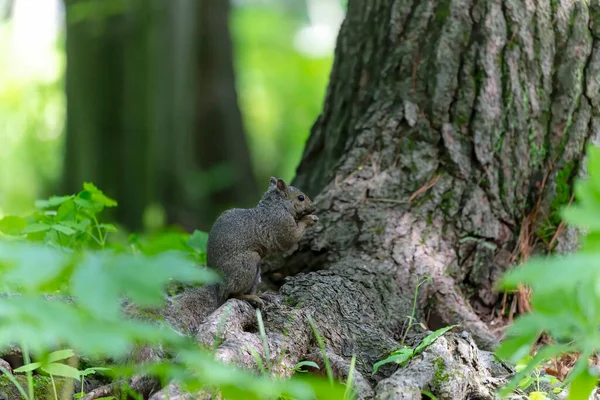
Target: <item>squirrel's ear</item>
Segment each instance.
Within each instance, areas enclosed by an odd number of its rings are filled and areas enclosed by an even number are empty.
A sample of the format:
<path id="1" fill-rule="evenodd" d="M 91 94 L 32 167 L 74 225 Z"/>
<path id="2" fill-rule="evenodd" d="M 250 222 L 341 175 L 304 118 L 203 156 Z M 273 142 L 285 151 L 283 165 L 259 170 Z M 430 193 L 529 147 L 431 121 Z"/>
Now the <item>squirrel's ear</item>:
<path id="1" fill-rule="evenodd" d="M 283 192 L 287 190 L 287 187 L 285 182 L 281 179 L 277 179 L 277 188 L 281 191 Z"/>
<path id="2" fill-rule="evenodd" d="M 273 177 L 270 177 L 269 186 L 276 186 L 277 184 L 277 178 Z"/>

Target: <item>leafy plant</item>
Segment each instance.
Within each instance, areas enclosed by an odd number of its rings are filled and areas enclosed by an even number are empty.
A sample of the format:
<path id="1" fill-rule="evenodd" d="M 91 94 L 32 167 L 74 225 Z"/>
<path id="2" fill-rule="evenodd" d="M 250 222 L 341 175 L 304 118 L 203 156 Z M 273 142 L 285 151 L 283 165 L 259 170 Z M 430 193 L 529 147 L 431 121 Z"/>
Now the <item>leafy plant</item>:
<path id="1" fill-rule="evenodd" d="M 305 373 L 306 371 L 307 370 L 303 370 L 302 367 L 307 366 L 313 368 L 320 369 L 318 365 L 315 362 L 311 361 L 300 361 L 302 362 L 298 362 L 294 367 L 294 372 Z"/>
<path id="2" fill-rule="evenodd" d="M 388 357 L 374 364 L 373 369 L 373 375 L 377 373 L 378 369 L 383 365 L 391 363 L 396 363 L 402 366 L 406 365 L 410 360 L 426 348 L 432 344 L 441 336 L 446 332 L 459 325 L 454 325 L 442 328 L 441 328 L 431 333 L 424 338 L 422 340 L 418 346 L 414 348 L 414 349 L 408 346 L 404 346 L 390 353 Z"/>
<path id="3" fill-rule="evenodd" d="M 404 346 L 406 338 L 414 323 L 415 319 L 416 308 L 417 302 L 418 293 L 420 286 L 431 280 L 431 277 L 426 276 L 418 280 L 415 289 L 413 299 L 413 303 L 410 316 L 408 316 L 408 325 L 404 331 L 404 333 L 400 343 Z"/>
<path id="4" fill-rule="evenodd" d="M 7 216 L 0 220 L 0 232 L 12 236 L 25 236 L 29 241 L 42 242 L 56 247 L 76 249 L 81 249 L 85 247 L 92 247 L 89 242 L 93 241 L 97 248 L 104 248 L 106 244 L 108 233 L 118 231 L 114 225 L 105 223 L 99 223 L 97 217 L 105 208 L 117 206 L 117 202 L 109 198 L 93 184 L 87 182 L 83 184 L 83 190 L 76 195 L 60 196 L 53 196 L 46 200 L 38 200 L 35 204 L 37 211 L 25 218 L 14 216 Z"/>
<path id="5" fill-rule="evenodd" d="M 520 316 L 507 332 L 507 336 L 497 351 L 497 355 L 515 364 L 531 353 L 542 332 L 552 339 L 552 344 L 543 344 L 536 353 L 501 392 L 503 396 L 511 392 L 544 361 L 566 353 L 579 354 L 579 358 L 563 385 L 570 384 L 569 399 L 587 399 L 598 381 L 597 372 L 589 366 L 589 360 L 600 348 L 599 322 L 600 318 L 600 270 L 598 266 L 600 259 L 600 148 L 589 146 L 587 150 L 588 179 L 575 181 L 574 189 L 577 203 L 561 211 L 564 222 L 585 229 L 581 248 L 575 253 L 567 255 L 553 255 L 547 258 L 537 257 L 506 274 L 500 283 L 500 289 L 514 290 L 523 285 L 532 288 L 531 304 L 533 312 Z"/>
<path id="6" fill-rule="evenodd" d="M 551 375 L 543 375 L 540 368 L 535 368 L 530 375 L 526 376 L 522 380 L 518 382 L 517 386 L 520 390 L 525 391 L 535 384 L 535 390 L 526 395 L 515 395 L 510 397 L 513 399 L 542 400 L 549 400 L 548 393 L 544 391 L 540 385 L 540 383 L 545 382 L 552 386 L 552 392 L 556 394 L 561 392 L 560 381 L 555 377 Z M 525 369 L 532 358 L 531 356 L 526 356 L 520 363 L 516 365 L 516 371 L 520 372 Z"/>
<path id="7" fill-rule="evenodd" d="M 65 377 L 81 381 L 81 391 L 75 397 L 82 397 L 84 376 L 103 370 L 109 376 L 123 378 L 146 373 L 157 376 L 164 382 L 175 380 L 190 390 L 216 388 L 227 398 L 244 399 L 286 396 L 302 399 L 318 397 L 340 399 L 345 395 L 343 385 L 325 381 L 313 376 L 297 376 L 285 381 L 255 374 L 215 360 L 212 350 L 199 348 L 193 339 L 179 334 L 158 318 L 153 322 L 125 318 L 121 309 L 124 298 L 143 310 L 159 310 L 165 303 L 164 289 L 174 282 L 193 285 L 199 285 L 216 282 L 218 275 L 200 264 L 199 260 L 205 259 L 206 234 L 198 231 L 191 235 L 170 231 L 163 234 L 131 236 L 127 247 L 106 239 L 111 230 L 99 220 L 99 214 L 104 208 L 116 204 L 92 184 L 86 184 L 78 195 L 54 197 L 37 204 L 39 210 L 28 218 L 5 217 L 0 224 L 4 236 L 0 235 L 0 292 L 0 340 L 0 350 L 14 343 L 20 343 L 26 364 L 14 372 L 27 374 L 28 388 L 27 392 L 8 371 L 4 371 L 26 400 L 33 400 L 33 372 Z M 95 367 L 79 370 L 60 361 L 75 355 L 88 359 L 122 359 L 135 345 L 162 346 L 166 352 L 177 355 L 177 362 L 166 360 L 151 364 L 135 365 L 112 365 L 110 369 Z M 259 318 L 261 337 L 265 338 L 264 326 Z M 33 363 L 29 357 L 30 352 L 37 357 Z M 62 228 L 54 229 L 55 225 L 70 228 L 73 232 Z"/>

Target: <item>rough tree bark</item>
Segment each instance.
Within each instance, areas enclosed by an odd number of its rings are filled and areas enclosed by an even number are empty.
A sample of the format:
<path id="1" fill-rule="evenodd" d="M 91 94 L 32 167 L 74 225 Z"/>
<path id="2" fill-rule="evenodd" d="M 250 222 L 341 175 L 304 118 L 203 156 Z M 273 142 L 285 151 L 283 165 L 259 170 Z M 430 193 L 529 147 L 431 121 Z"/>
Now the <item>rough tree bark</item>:
<path id="1" fill-rule="evenodd" d="M 498 339 L 489 325 L 497 315 L 501 300 L 492 283 L 527 251 L 547 251 L 546 238 L 555 234 L 557 205 L 569 201 L 572 180 L 581 170 L 585 142 L 598 139 L 599 124 L 600 84 L 597 79 L 600 68 L 600 4 L 575 1 L 453 0 L 350 0 L 347 16 L 340 33 L 324 110 L 312 131 L 295 183 L 315 197 L 320 223 L 308 233 L 294 253 L 266 264 L 266 276 L 275 284 L 282 284 L 263 311 L 271 357 L 278 373 L 289 376 L 292 365 L 305 358 L 320 361 L 306 318 L 311 314 L 325 338 L 336 375 L 344 379 L 350 357 L 356 353 L 359 398 L 420 399 L 424 389 L 443 399 L 495 399 L 493 391 L 509 372 L 489 356 Z M 449 334 L 404 368 L 387 367 L 371 377 L 372 365 L 399 343 L 410 307 L 410 299 L 418 281 L 427 275 L 433 280 L 421 288 L 416 314 L 432 328 L 459 322 L 466 333 Z M 246 303 L 232 299 L 216 356 L 221 359 L 255 368 L 254 358 L 242 346 L 253 346 L 263 355 L 252 308 Z M 200 343 L 213 343 L 224 306 L 209 316 L 171 313 L 182 325 L 198 328 L 196 335 Z M 175 382 L 151 398 L 195 398 L 178 392 Z M 568 250 L 570 234 L 557 239 Z"/>

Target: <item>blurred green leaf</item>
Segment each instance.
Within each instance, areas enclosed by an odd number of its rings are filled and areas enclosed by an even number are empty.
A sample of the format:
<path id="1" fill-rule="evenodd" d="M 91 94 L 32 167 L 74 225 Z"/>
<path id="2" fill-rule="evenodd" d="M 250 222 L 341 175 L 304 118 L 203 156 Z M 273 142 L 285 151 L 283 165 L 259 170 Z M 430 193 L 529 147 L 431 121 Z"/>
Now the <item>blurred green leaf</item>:
<path id="1" fill-rule="evenodd" d="M 114 200 L 108 197 L 99 189 L 91 182 L 85 182 L 83 185 L 84 191 L 80 193 L 80 197 L 83 199 L 91 200 L 95 203 L 107 207 L 115 207 L 119 204 Z"/>
<path id="2" fill-rule="evenodd" d="M 60 205 L 69 200 L 73 199 L 74 195 L 70 195 L 66 196 L 53 196 L 51 197 L 47 200 L 37 200 L 35 203 L 36 208 L 52 208 Z"/>
<path id="3" fill-rule="evenodd" d="M 59 232 L 69 236 L 74 234 L 75 232 L 75 230 L 67 226 L 58 224 L 55 224 L 51 226 L 51 228 Z"/>
<path id="4" fill-rule="evenodd" d="M 42 363 L 38 362 L 33 362 L 35 363 L 30 363 L 22 366 L 18 368 L 14 369 L 14 372 L 21 373 L 32 371 L 37 369 L 42 366 Z"/>
<path id="5" fill-rule="evenodd" d="M 76 380 L 80 380 L 79 371 L 75 368 L 65 364 L 59 363 L 50 363 L 42 366 L 40 369 L 47 373 L 55 376 L 59 376 L 76 379 Z"/>
<path id="6" fill-rule="evenodd" d="M 0 232 L 1 232 L 7 235 L 16 236 L 20 235 L 27 224 L 24 218 L 13 216 L 6 216 L 0 220 Z"/>
<path id="7" fill-rule="evenodd" d="M 592 392 L 592 390 L 596 387 L 598 380 L 597 375 L 590 373 L 590 368 L 585 368 L 579 373 L 575 376 L 570 386 L 568 400 L 587 400 Z"/>
<path id="8" fill-rule="evenodd" d="M 49 225 L 37 223 L 36 223 L 29 225 L 23 229 L 22 233 L 30 233 L 41 232 L 49 230 L 51 228 Z"/>
<path id="9" fill-rule="evenodd" d="M 189 246 L 198 252 L 205 253 L 207 249 L 208 233 L 202 231 L 194 230 L 187 243 Z"/>
<path id="10" fill-rule="evenodd" d="M 47 359 L 46 362 L 48 363 L 52 363 L 58 361 L 64 360 L 72 357 L 76 354 L 75 353 L 72 349 L 63 349 L 65 350 L 61 350 L 55 351 L 49 354 Z"/>

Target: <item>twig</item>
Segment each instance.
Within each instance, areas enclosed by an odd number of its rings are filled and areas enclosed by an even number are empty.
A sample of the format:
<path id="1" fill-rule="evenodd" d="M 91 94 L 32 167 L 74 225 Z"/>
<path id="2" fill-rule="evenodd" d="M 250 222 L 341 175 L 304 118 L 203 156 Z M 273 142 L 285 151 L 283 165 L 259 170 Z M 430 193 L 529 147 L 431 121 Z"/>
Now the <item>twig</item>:
<path id="1" fill-rule="evenodd" d="M 411 202 L 417 197 L 425 192 L 432 187 L 438 182 L 441 175 L 439 174 L 433 178 L 426 184 L 413 193 L 410 197 L 408 201 Z"/>
<path id="2" fill-rule="evenodd" d="M 113 383 L 99 387 L 86 394 L 81 400 L 94 400 L 102 397 L 106 397 L 113 394 L 118 387 L 118 383 L 114 382 Z"/>
<path id="3" fill-rule="evenodd" d="M 398 204 L 409 204 L 409 201 L 405 200 L 394 199 L 386 198 L 369 198 L 366 200 L 371 201 L 382 202 L 386 202 Z"/>

